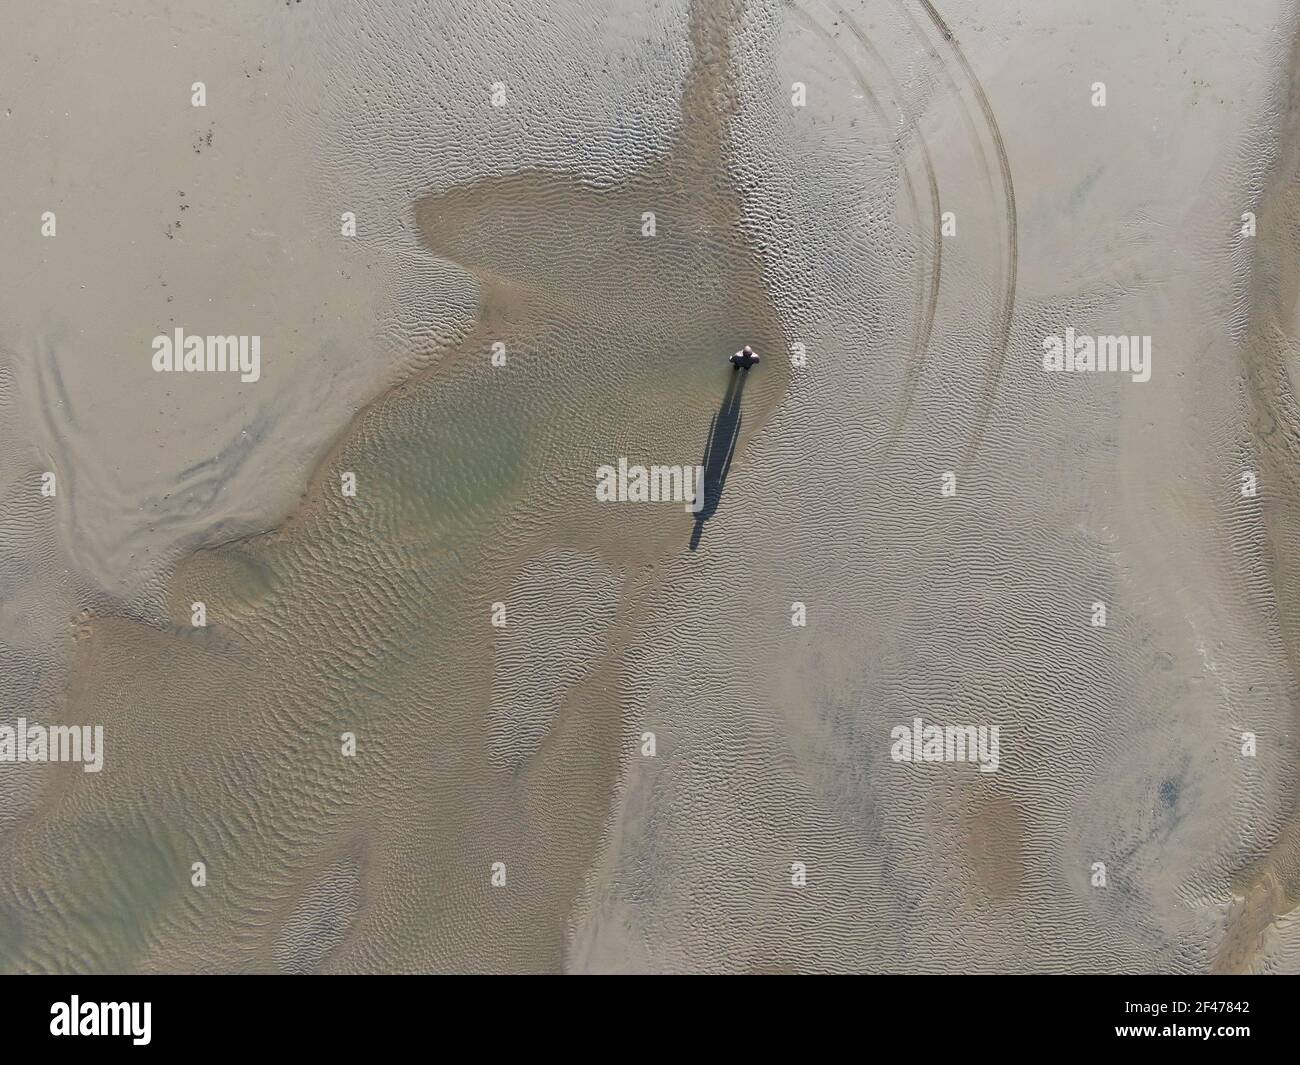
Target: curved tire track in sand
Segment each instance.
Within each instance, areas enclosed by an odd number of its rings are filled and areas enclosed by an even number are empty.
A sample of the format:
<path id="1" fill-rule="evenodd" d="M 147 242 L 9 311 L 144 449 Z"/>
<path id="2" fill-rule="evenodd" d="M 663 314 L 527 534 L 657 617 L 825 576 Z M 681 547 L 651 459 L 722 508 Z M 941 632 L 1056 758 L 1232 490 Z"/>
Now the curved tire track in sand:
<path id="1" fill-rule="evenodd" d="M 937 178 L 928 144 L 920 130 L 919 119 L 905 104 L 905 95 L 897 78 L 856 21 L 838 4 L 836 11 L 869 56 L 880 66 L 895 98 L 904 123 L 904 130 L 915 137 L 920 151 L 929 189 L 932 220 L 931 235 L 933 254 L 929 291 L 918 331 L 917 343 L 905 369 L 903 392 L 894 420 L 893 431 L 895 443 L 909 414 L 928 352 L 939 298 L 942 264 L 941 210 Z"/>
<path id="2" fill-rule="evenodd" d="M 974 456 L 984 433 L 1005 364 L 1017 285 L 1018 254 L 1017 219 L 1013 181 L 1003 139 L 988 97 L 955 36 L 930 0 L 919 0 L 927 15 L 949 46 L 976 97 L 988 128 L 997 157 L 1004 194 L 1007 237 L 1007 268 L 1005 288 L 1002 304 L 995 319 L 994 344 L 991 350 L 990 370 L 966 457 L 967 463 Z"/>
<path id="3" fill-rule="evenodd" d="M 927 294 L 922 277 L 924 265 L 918 258 L 916 313 L 916 324 L 912 346 L 905 364 L 903 391 L 891 430 L 896 440 L 910 410 L 931 338 L 938 300 L 941 271 L 941 246 L 938 186 L 930 154 L 913 121 L 904 109 L 897 81 L 856 23 L 841 7 L 836 10 L 858 40 L 881 65 L 894 90 L 905 124 L 918 134 L 930 191 L 931 216 L 931 241 L 934 251 Z M 785 0 L 786 6 L 804 26 L 819 37 L 840 59 L 881 123 L 888 127 L 888 118 L 878 98 L 869 85 L 863 71 L 836 39 L 806 10 L 790 0 Z M 896 138 L 891 138 L 889 146 L 898 163 L 909 206 L 919 223 L 921 216 L 918 198 L 905 157 Z"/>

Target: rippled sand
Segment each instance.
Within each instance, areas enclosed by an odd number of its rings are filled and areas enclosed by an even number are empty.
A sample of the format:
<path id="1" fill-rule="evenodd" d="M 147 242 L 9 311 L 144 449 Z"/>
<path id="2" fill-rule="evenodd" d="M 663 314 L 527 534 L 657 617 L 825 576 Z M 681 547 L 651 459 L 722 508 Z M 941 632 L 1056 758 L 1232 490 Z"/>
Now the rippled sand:
<path id="1" fill-rule="evenodd" d="M 836 4 L 701 0 L 653 8 L 526 4 L 478 16 L 443 4 L 238 6 L 218 15 L 172 4 L 129 26 L 85 25 L 90 58 L 64 98 L 56 74 L 80 62 L 55 9 L 0 56 L 23 75 L 0 136 L 25 152 L 0 222 L 22 235 L 0 278 L 8 303 L 0 357 L 0 717 L 105 724 L 105 770 L 0 764 L 0 968 L 21 971 L 1296 971 L 1297 840 L 1292 486 L 1300 425 L 1293 400 L 1295 115 L 1292 14 L 1269 0 L 1227 17 L 1209 2 L 1177 15 L 1009 2 L 977 13 L 897 0 Z M 732 463 L 701 528 L 680 504 L 598 503 L 593 472 L 604 463 L 706 464 L 734 374 L 724 357 L 747 341 L 764 355 L 741 389 Z M 91 91 L 115 33 L 163 52 L 176 99 L 139 78 L 119 102 L 122 141 L 156 164 L 137 180 L 116 161 L 121 143 L 58 132 L 61 108 L 86 132 L 105 122 Z M 194 332 L 262 332 L 265 377 L 255 384 L 149 372 L 149 337 L 177 323 Z M 1154 336 L 1153 380 L 1042 374 L 1041 338 L 1066 327 Z M 891 762 L 890 729 L 916 718 L 999 727 L 1000 769 Z M 45 201 L 59 202 L 59 236 L 38 237 Z M 187 87 L 207 71 L 209 107 L 190 109 Z M 1259 472 L 1260 497 L 1240 498 L 1241 470 Z M 358 214 L 357 238 L 334 237 L 343 210 Z M 60 495 L 40 498 L 40 473 L 54 469 Z"/>

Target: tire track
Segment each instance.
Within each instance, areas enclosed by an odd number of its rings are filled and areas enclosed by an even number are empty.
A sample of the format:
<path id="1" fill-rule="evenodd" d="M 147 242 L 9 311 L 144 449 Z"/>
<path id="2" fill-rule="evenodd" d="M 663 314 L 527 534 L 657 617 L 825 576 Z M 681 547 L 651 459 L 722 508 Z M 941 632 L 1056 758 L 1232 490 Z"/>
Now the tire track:
<path id="1" fill-rule="evenodd" d="M 928 294 L 923 278 L 924 262 L 918 257 L 914 339 L 906 362 L 903 395 L 894 419 L 893 434 L 896 439 L 908 414 L 930 342 L 937 305 L 941 269 L 940 250 L 940 220 L 937 182 L 927 148 L 923 152 L 930 190 L 931 212 L 931 241 L 934 252 Z M 864 72 L 834 37 L 809 13 L 791 0 L 784 0 L 786 6 L 804 26 L 819 37 L 842 61 L 878 119 L 888 128 L 889 120 L 879 100 L 867 81 Z M 896 138 L 891 138 L 890 149 L 898 163 L 909 207 L 918 221 L 922 218 L 919 202 L 905 156 Z M 838 10 L 857 39 L 866 45 L 873 56 L 879 57 L 862 32 L 843 10 Z M 899 94 L 899 109 L 906 124 L 907 120 Z M 886 65 L 885 70 L 896 88 L 897 83 Z"/>
<path id="2" fill-rule="evenodd" d="M 964 461 L 968 464 L 977 451 L 989 419 L 1005 365 L 1017 285 L 1018 261 L 1017 221 L 1014 186 L 1005 145 L 988 97 L 955 36 L 930 0 L 918 1 L 955 56 L 980 106 L 996 153 L 1003 187 L 1007 241 L 1007 266 L 1004 295 L 994 326 L 994 344 L 990 354 L 990 367 L 971 439 Z M 896 0 L 901 9 L 904 0 Z"/>
<path id="3" fill-rule="evenodd" d="M 886 62 L 857 23 L 842 6 L 836 5 L 836 11 L 866 52 L 883 72 L 896 101 L 906 131 L 914 136 L 920 151 L 929 189 L 932 221 L 932 265 L 929 291 L 919 329 L 918 345 L 904 370 L 903 393 L 894 419 L 892 443 L 896 443 L 910 411 L 928 353 L 939 296 L 942 267 L 941 208 L 937 178 L 928 144 L 920 130 L 919 119 L 905 104 L 906 98 L 901 85 Z"/>

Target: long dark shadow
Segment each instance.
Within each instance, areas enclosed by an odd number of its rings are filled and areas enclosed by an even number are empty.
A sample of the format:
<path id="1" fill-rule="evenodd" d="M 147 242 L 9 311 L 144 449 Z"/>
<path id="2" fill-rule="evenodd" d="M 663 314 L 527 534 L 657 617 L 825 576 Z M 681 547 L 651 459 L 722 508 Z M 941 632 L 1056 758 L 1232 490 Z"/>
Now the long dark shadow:
<path id="1" fill-rule="evenodd" d="M 737 369 L 732 371 L 720 408 L 712 420 L 702 462 L 704 471 L 702 487 L 704 502 L 696 516 L 688 548 L 695 552 L 702 536 L 704 525 L 717 510 L 724 485 L 730 469 L 741 427 L 741 396 L 750 371 Z"/>

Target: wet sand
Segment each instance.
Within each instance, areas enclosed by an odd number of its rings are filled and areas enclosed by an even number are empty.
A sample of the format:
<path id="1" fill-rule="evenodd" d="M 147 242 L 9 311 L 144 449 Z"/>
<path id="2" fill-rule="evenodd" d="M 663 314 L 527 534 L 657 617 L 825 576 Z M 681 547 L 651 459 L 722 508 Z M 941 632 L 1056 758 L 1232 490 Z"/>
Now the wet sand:
<path id="1" fill-rule="evenodd" d="M 161 120 L 169 134 L 197 133 L 88 244 L 75 234 L 94 189 L 72 183 L 53 251 L 31 239 L 41 269 L 10 291 L 0 403 L 15 448 L 0 450 L 7 548 L 0 633 L 7 714 L 107 725 L 107 768 L 0 766 L 0 968 L 16 971 L 1296 971 L 1293 614 L 1289 586 L 1293 331 L 1293 21 L 1281 3 L 1226 18 L 1208 3 L 1177 25 L 1123 6 L 1017 5 L 976 14 L 894 1 L 855 6 L 717 1 L 644 11 L 511 9 L 483 55 L 474 18 L 435 6 L 247 13 L 213 100 L 239 80 L 243 111 Z M 733 372 L 724 357 L 747 341 L 765 357 L 745 383 L 735 460 L 695 552 L 681 505 L 598 503 L 593 471 L 617 459 L 695 465 Z M 206 331 L 265 332 L 266 387 L 160 382 L 144 370 L 155 323 Z M 1040 339 L 1063 326 L 1155 336 L 1152 382 L 1043 375 Z M 890 728 L 914 717 L 1000 726 L 1001 769 L 892 763 Z M 194 202 L 111 272 L 166 183 Z M 14 181 L 4 225 L 36 233 L 41 170 Z M 106 279 L 86 304 L 59 302 L 91 265 Z M 65 470 L 57 506 L 33 496 L 40 470 Z M 337 247 L 335 217 L 355 203 L 361 237 Z M 189 41 L 191 15 L 173 14 L 153 41 Z M 1236 491 L 1244 465 L 1266 486 L 1249 505 Z M 141 280 L 172 256 L 167 295 Z M 504 76 L 511 106 L 490 109 L 487 87 Z M 1241 211 L 1258 212 L 1260 237 L 1241 242 Z M 1108 81 L 1108 108 L 1088 105 L 1089 83 Z M 169 59 L 180 93 L 194 57 Z M 1107 628 L 1088 626 L 1093 601 L 1108 603 Z M 1238 754 L 1245 730 L 1260 737 L 1256 759 Z M 790 107 L 791 82 L 807 85 L 808 107 Z M 207 604 L 207 628 L 189 626 L 193 601 Z M 62 181 L 88 168 L 44 162 Z M 145 94 L 136 136 L 158 105 Z"/>

